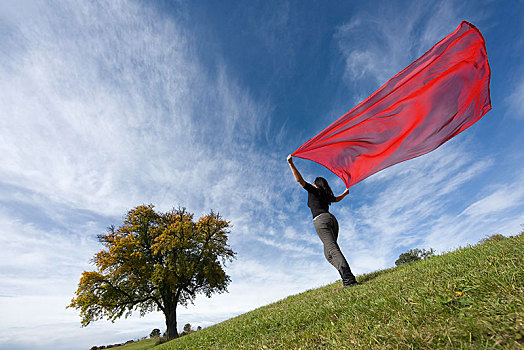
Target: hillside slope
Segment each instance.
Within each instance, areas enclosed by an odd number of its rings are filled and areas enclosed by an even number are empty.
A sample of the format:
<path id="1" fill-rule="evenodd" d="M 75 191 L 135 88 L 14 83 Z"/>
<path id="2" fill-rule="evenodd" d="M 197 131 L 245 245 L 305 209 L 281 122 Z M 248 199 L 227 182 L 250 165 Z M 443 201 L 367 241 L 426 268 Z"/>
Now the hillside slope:
<path id="1" fill-rule="evenodd" d="M 293 296 L 159 346 L 154 349 L 400 349 L 524 349 L 524 234 L 514 237 L 462 249 L 443 255 L 362 276 L 358 279 L 363 284 L 347 289 L 341 289 L 340 282 Z"/>

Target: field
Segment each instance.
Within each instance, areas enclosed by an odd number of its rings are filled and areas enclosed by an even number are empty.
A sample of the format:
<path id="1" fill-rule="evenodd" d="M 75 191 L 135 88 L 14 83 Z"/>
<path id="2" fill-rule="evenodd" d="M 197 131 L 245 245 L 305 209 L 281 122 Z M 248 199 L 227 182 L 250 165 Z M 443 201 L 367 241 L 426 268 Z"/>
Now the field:
<path id="1" fill-rule="evenodd" d="M 155 347 L 154 350 L 187 349 L 519 349 L 524 347 L 524 234 L 518 236 L 460 249 L 446 254 L 357 277 L 361 285 L 342 290 L 340 282 L 293 296 L 183 337 Z"/>
<path id="2" fill-rule="evenodd" d="M 156 343 L 156 339 L 147 339 L 128 344 L 114 348 L 114 349 L 121 350 L 143 350 L 150 349 L 154 347 Z"/>

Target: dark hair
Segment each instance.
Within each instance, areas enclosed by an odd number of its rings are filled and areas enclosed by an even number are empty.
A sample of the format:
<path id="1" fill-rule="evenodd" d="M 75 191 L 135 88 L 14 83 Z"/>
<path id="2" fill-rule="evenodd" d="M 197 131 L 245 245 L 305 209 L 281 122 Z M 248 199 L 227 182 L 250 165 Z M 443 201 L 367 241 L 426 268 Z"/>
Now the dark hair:
<path id="1" fill-rule="evenodd" d="M 334 195 L 326 179 L 322 177 L 317 177 L 314 181 L 314 183 L 319 190 L 320 198 L 324 201 L 330 204 L 335 201 L 334 200 Z"/>

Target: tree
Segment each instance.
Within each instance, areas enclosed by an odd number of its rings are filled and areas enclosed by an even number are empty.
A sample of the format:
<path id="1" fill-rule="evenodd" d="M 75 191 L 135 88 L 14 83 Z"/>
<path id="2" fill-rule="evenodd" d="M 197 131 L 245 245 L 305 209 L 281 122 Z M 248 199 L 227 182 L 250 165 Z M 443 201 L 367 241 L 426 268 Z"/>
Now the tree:
<path id="1" fill-rule="evenodd" d="M 161 329 L 156 328 L 152 330 L 150 334 L 150 338 L 152 338 L 159 337 L 161 333 L 160 330 Z"/>
<path id="2" fill-rule="evenodd" d="M 226 292 L 230 279 L 223 269 L 224 264 L 233 260 L 235 254 L 227 244 L 230 222 L 222 220 L 221 216 L 213 212 L 200 218 L 197 222 L 193 222 L 193 215 L 182 208 L 174 209 L 165 213 L 155 213 L 153 205 L 136 207 L 128 212 L 121 227 L 117 229 L 113 226 L 109 227 L 106 234 L 97 236 L 105 249 L 95 254 L 93 261 L 98 271 L 83 271 L 76 294 L 68 307 L 80 310 L 81 323 L 84 327 L 97 320 L 105 318 L 113 322 L 122 316 L 126 317 L 139 309 L 141 317 L 151 311 L 162 311 L 165 315 L 168 339 L 178 338 L 176 315 L 176 309 L 179 304 L 185 306 L 192 301 L 199 292 L 209 297 L 214 293 Z"/>
<path id="3" fill-rule="evenodd" d="M 188 334 L 192 332 L 191 325 L 188 323 L 184 325 L 183 332 L 186 334 Z"/>
<path id="4" fill-rule="evenodd" d="M 401 254 L 397 260 L 395 261 L 395 265 L 397 266 L 414 261 L 420 260 L 423 259 L 430 257 L 434 255 L 434 251 L 432 247 L 427 251 L 424 249 L 421 250 L 416 248 L 417 249 L 411 249 L 407 252 Z"/>

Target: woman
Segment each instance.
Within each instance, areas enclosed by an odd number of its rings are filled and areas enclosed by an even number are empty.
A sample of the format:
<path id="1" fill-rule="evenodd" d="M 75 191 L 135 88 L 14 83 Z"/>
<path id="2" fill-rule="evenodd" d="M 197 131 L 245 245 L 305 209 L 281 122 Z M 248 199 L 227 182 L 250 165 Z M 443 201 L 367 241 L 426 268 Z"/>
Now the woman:
<path id="1" fill-rule="evenodd" d="M 350 268 L 337 243 L 339 226 L 334 214 L 329 213 L 329 205 L 333 202 L 340 202 L 349 192 L 348 188 L 340 195 L 335 197 L 327 181 L 321 177 L 317 177 L 312 185 L 303 179 L 299 171 L 295 166 L 291 154 L 287 159 L 296 180 L 304 189 L 308 191 L 308 206 L 311 210 L 313 217 L 313 221 L 316 231 L 324 246 L 324 253 L 327 260 L 337 269 L 341 276 L 344 287 L 352 286 L 358 284 Z"/>

